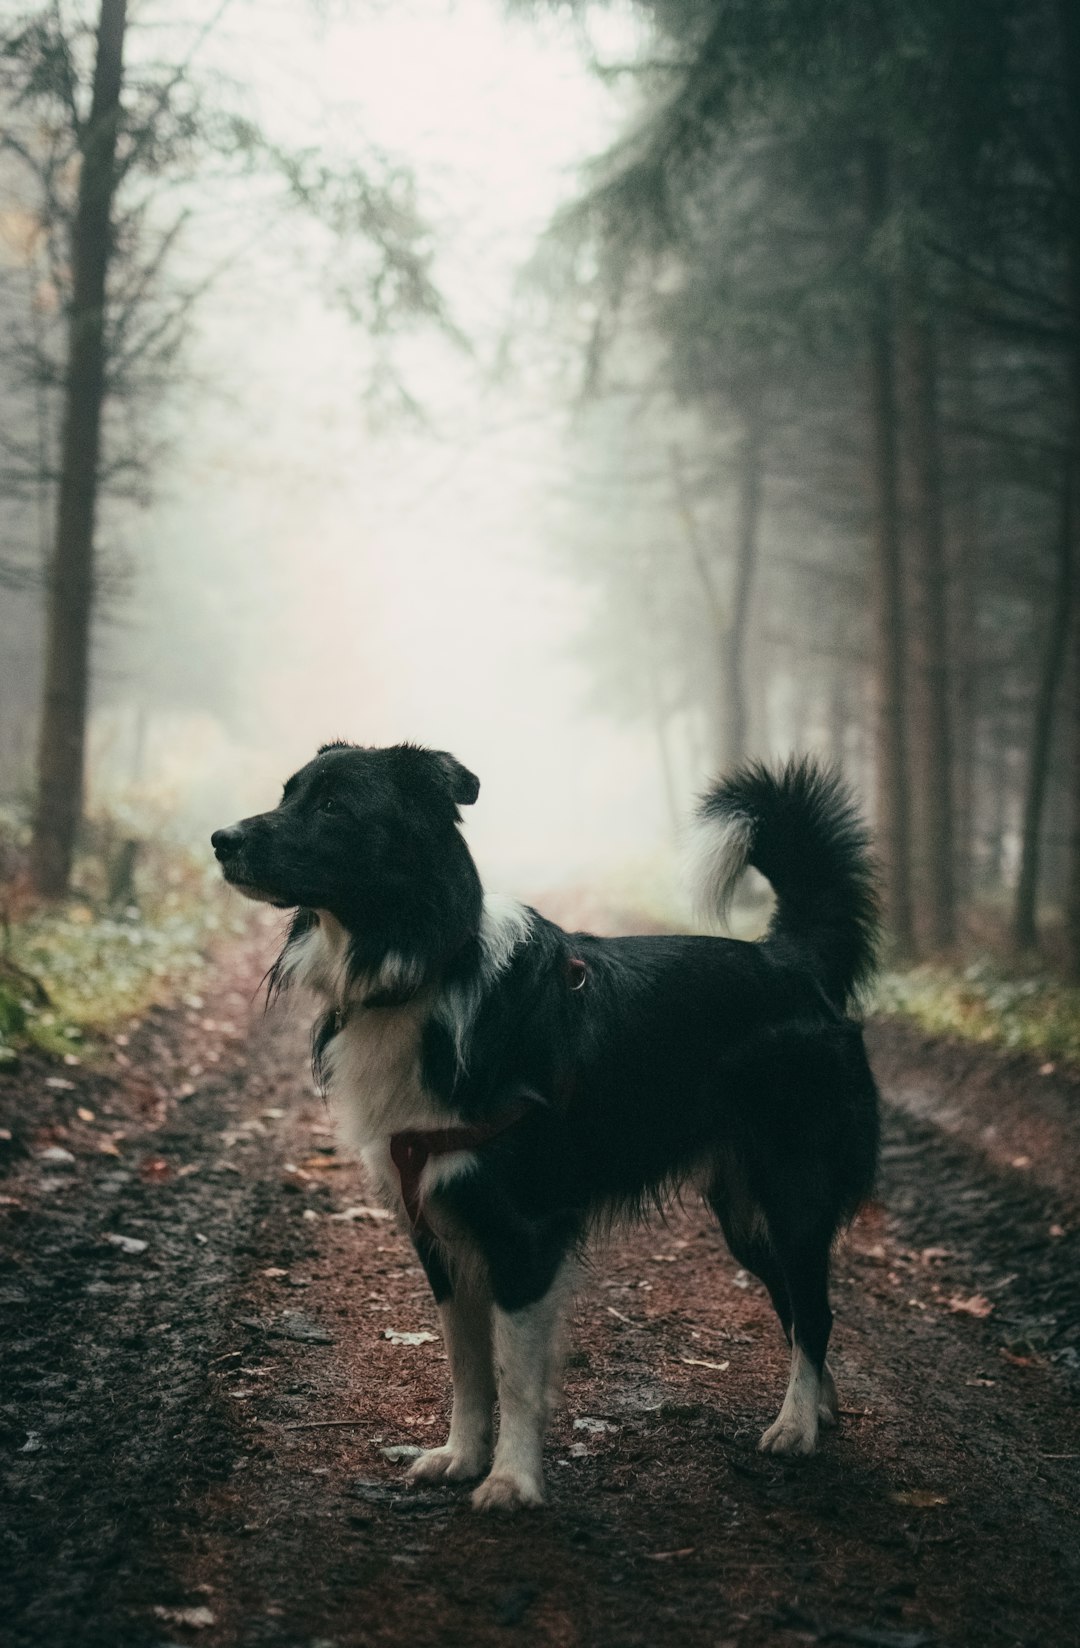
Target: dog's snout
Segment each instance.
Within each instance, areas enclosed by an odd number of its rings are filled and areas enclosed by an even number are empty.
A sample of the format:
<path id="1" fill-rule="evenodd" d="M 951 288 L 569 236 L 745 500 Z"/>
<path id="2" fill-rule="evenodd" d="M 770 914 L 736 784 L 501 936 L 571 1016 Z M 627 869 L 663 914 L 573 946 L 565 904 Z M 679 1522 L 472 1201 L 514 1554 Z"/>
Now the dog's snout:
<path id="1" fill-rule="evenodd" d="M 232 825 L 216 830 L 211 837 L 211 845 L 218 860 L 222 862 L 237 853 L 243 842 L 243 831 L 240 825 Z"/>

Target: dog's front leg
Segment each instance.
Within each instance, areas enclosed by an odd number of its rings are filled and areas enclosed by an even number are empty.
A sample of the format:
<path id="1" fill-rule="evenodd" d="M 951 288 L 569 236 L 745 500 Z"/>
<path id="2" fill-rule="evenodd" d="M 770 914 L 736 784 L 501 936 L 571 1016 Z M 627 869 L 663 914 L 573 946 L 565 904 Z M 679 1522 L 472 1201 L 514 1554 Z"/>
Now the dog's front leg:
<path id="1" fill-rule="evenodd" d="M 439 1309 L 453 1385 L 452 1414 L 446 1445 L 425 1451 L 413 1463 L 407 1476 L 413 1481 L 464 1480 L 481 1476 L 491 1457 L 495 1387 L 492 1359 L 492 1310 L 490 1294 L 482 1283 L 467 1278 L 455 1277 L 452 1294 L 441 1301 Z"/>
<path id="2" fill-rule="evenodd" d="M 491 1473 L 473 1493 L 472 1502 L 475 1509 L 508 1511 L 539 1506 L 544 1502 L 542 1455 L 559 1342 L 559 1328 L 565 1290 L 557 1279 L 541 1299 L 520 1309 L 505 1310 L 496 1305 L 493 1311 L 495 1361 L 500 1411 L 499 1434 Z"/>

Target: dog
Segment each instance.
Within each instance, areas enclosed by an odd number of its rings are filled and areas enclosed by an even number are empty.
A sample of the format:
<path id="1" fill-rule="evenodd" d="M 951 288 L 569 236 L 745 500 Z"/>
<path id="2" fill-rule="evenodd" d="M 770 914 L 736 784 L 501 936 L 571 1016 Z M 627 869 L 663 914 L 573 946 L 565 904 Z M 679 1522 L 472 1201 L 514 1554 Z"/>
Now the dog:
<path id="1" fill-rule="evenodd" d="M 480 781 L 452 755 L 408 744 L 375 749 L 334 741 L 288 780 L 276 808 L 215 832 L 211 844 L 227 881 L 245 895 L 294 912 L 284 945 L 268 975 L 269 995 L 294 983 L 309 986 L 326 1005 L 312 1032 L 315 1076 L 341 1109 L 353 1144 L 412 1238 L 440 1313 L 454 1389 L 448 1439 L 412 1463 L 413 1482 L 483 1479 L 471 1498 L 478 1510 L 511 1510 L 543 1503 L 542 1451 L 561 1322 L 577 1259 L 595 1227 L 642 1214 L 684 1185 L 701 1189 L 737 1262 L 765 1284 L 791 1348 L 790 1378 L 781 1408 L 759 1443 L 771 1455 L 809 1456 L 839 1409 L 826 1354 L 832 1324 L 827 1280 L 833 1240 L 871 1190 L 878 1149 L 878 1097 L 852 1007 L 874 967 L 879 922 L 876 883 L 865 829 L 838 777 L 807 760 L 743 766 L 704 794 L 693 821 L 693 857 L 698 895 L 713 916 L 723 916 L 744 868 L 754 866 L 774 888 L 777 909 L 762 941 L 700 936 L 601 937 L 564 931 L 529 907 L 485 892 L 460 829 L 462 807 L 476 802 Z M 495 1398 L 501 1419 L 492 1457 Z"/>

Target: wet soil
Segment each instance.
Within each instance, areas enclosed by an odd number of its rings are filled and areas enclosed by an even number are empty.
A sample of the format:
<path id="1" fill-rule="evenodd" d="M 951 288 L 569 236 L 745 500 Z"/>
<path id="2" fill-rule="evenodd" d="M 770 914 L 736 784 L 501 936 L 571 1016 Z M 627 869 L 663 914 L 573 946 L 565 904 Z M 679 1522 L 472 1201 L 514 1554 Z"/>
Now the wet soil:
<path id="1" fill-rule="evenodd" d="M 548 1444 L 549 1507 L 512 1520 L 477 1517 L 460 1489 L 407 1491 L 391 1449 L 441 1441 L 447 1410 L 446 1368 L 433 1309 L 407 1240 L 373 1207 L 356 1168 L 337 1156 L 329 1118 L 307 1075 L 304 1014 L 263 1019 L 250 1003 L 269 944 L 263 932 L 224 959 L 211 996 L 147 1017 L 96 1071 L 29 1058 L 0 1084 L 0 1154 L 0 1454 L 4 1499 L 0 1554 L 0 1639 L 14 1648 L 194 1643 L 214 1648 L 381 1645 L 759 1645 L 834 1642 L 877 1648 L 1074 1643 L 1080 1592 L 1080 1264 L 1080 1079 L 1015 1057 L 928 1041 L 901 1024 L 872 1025 L 870 1043 L 887 1104 L 879 1199 L 863 1213 L 836 1256 L 834 1353 L 843 1420 L 812 1461 L 788 1465 L 755 1450 L 783 1395 L 787 1353 L 762 1291 L 734 1265 L 700 1204 L 615 1240 L 595 1258 L 574 1307 L 565 1401 Z"/>

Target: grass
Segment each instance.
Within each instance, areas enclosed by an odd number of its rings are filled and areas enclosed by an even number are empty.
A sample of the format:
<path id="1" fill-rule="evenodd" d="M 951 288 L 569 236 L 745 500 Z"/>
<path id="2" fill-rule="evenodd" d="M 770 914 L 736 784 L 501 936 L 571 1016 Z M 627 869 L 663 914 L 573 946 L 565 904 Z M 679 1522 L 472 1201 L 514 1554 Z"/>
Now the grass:
<path id="1" fill-rule="evenodd" d="M 985 955 L 962 968 L 927 963 L 904 971 L 889 971 L 882 975 L 870 1006 L 873 1011 L 908 1016 L 929 1033 L 956 1036 L 972 1041 L 1019 1050 L 1044 1059 L 1080 1065 L 1080 989 L 1043 974 L 1017 975 Z"/>
<path id="2" fill-rule="evenodd" d="M 151 1008 L 196 990 L 205 971 L 214 939 L 235 926 L 217 875 L 184 851 L 155 846 L 149 851 L 136 879 L 136 901 L 117 911 L 105 911 L 84 897 L 32 912 L 8 927 L 0 957 L 0 1048 L 0 1064 L 13 1061 L 20 1046 L 34 1045 L 57 1056 L 74 1056 L 92 1063 L 97 1040 Z"/>

